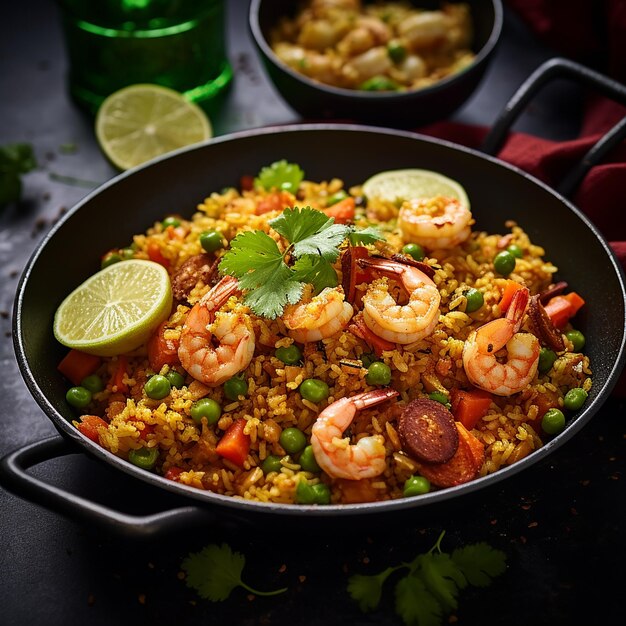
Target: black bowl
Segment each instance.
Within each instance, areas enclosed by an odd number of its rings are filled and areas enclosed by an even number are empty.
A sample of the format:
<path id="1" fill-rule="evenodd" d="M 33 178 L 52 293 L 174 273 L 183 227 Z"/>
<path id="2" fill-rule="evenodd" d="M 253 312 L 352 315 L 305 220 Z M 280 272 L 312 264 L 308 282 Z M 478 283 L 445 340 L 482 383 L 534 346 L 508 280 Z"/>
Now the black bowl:
<path id="1" fill-rule="evenodd" d="M 448 117 L 467 100 L 477 87 L 492 57 L 502 29 L 503 13 L 501 0 L 462 0 L 469 5 L 474 24 L 474 43 L 472 48 L 476 55 L 474 61 L 465 69 L 426 88 L 402 92 L 370 92 L 338 88 L 315 81 L 295 71 L 279 60 L 268 43 L 271 30 L 282 16 L 293 15 L 299 4 L 289 0 L 251 0 L 249 20 L 253 38 L 269 75 L 275 86 L 287 103 L 304 117 L 319 119 L 326 118 L 341 118 L 394 127 L 403 128 L 425 124 Z M 435 3 L 419 0 L 413 4 L 426 7 Z"/>

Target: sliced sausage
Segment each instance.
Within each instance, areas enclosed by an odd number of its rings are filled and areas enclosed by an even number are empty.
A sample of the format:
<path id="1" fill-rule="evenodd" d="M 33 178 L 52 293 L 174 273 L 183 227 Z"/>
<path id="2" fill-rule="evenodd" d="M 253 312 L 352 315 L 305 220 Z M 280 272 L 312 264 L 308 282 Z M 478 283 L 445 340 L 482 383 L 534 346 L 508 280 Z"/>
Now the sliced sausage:
<path id="1" fill-rule="evenodd" d="M 402 447 L 405 453 L 416 460 L 428 463 L 443 463 L 451 459 L 457 450 L 459 443 L 458 431 L 453 416 L 449 410 L 439 402 L 426 398 L 420 398 L 410 402 L 401 415 L 398 424 L 398 430 Z"/>
<path id="2" fill-rule="evenodd" d="M 206 285 L 211 284 L 211 278 L 217 274 L 218 259 L 212 255 L 204 253 L 190 257 L 184 262 L 173 276 L 171 281 L 173 295 L 176 301 L 183 302 L 187 302 L 190 293 L 197 285 L 201 281 Z"/>

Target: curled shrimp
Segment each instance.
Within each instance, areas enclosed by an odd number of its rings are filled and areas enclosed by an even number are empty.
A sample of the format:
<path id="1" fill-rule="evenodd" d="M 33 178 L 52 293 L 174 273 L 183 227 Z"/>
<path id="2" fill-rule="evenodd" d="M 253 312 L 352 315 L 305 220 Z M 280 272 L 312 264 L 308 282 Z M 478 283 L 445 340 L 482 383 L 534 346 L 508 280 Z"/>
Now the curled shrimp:
<path id="1" fill-rule="evenodd" d="M 311 443 L 316 461 L 330 477 L 357 480 L 378 476 L 386 470 L 384 438 L 379 435 L 363 437 L 355 444 L 349 444 L 349 438 L 342 437 L 345 430 L 349 427 L 358 411 L 377 404 L 398 395 L 398 391 L 391 389 L 380 389 L 356 395 L 350 398 L 343 398 L 331 404 L 320 413 L 312 428 Z"/>
<path id="2" fill-rule="evenodd" d="M 327 287 L 317 295 L 311 298 L 304 297 L 302 302 L 296 305 L 286 306 L 282 319 L 288 329 L 289 336 L 299 343 L 314 342 L 329 337 L 345 328 L 352 317 L 354 311 L 352 306 L 344 300 L 344 293 L 342 288 L 333 288 Z"/>
<path id="3" fill-rule="evenodd" d="M 253 327 L 248 315 L 238 311 L 218 312 L 219 308 L 238 290 L 237 280 L 230 276 L 226 276 L 193 306 L 186 318 L 181 334 L 178 355 L 182 366 L 193 378 L 209 386 L 217 386 L 246 368 L 252 360 L 255 347 L 255 337 Z"/>
<path id="4" fill-rule="evenodd" d="M 488 322 L 471 333 L 465 343 L 463 354 L 463 364 L 468 380 L 478 387 L 499 396 L 510 396 L 524 389 L 533 378 L 537 370 L 540 350 L 539 340 L 533 334 L 518 332 L 529 300 L 529 293 L 527 289 L 520 289 L 514 295 L 505 317 Z M 502 363 L 497 360 L 496 353 L 506 346 L 507 360 Z"/>
<path id="5" fill-rule="evenodd" d="M 465 241 L 470 236 L 472 215 L 469 208 L 456 199 L 442 196 L 437 196 L 430 198 L 413 199 L 403 203 L 398 216 L 398 225 L 402 232 L 404 240 L 420 244 L 430 249 L 449 249 Z"/>
<path id="6" fill-rule="evenodd" d="M 368 328 L 378 336 L 393 343 L 408 344 L 419 340 L 431 334 L 439 320 L 439 306 L 441 298 L 438 290 L 431 278 L 417 268 L 393 260 L 374 258 L 358 259 L 359 266 L 372 268 L 375 272 L 394 279 L 405 289 L 409 297 L 408 303 L 402 305 L 398 304 L 390 292 L 388 282 L 381 280 L 375 280 L 363 297 L 363 318 Z"/>

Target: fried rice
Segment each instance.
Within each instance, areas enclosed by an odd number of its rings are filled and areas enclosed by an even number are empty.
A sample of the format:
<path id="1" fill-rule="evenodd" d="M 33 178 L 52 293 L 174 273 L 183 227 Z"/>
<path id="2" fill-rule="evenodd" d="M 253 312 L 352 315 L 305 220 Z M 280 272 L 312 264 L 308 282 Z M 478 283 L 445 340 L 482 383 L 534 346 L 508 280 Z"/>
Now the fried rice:
<path id="1" fill-rule="evenodd" d="M 472 331 L 503 314 L 499 305 L 507 280 L 514 279 L 536 295 L 552 284 L 557 268 L 544 258 L 546 252 L 529 238 L 520 225 L 507 221 L 499 235 L 474 230 L 466 242 L 449 250 L 431 250 L 424 260 L 432 269 L 441 298 L 439 318 L 432 334 L 418 341 L 383 351 L 379 358 L 392 372 L 391 387 L 399 392 L 398 398 L 358 412 L 347 434 L 353 443 L 370 434 L 384 438 L 386 470 L 375 478 L 354 481 L 331 477 L 324 472 L 304 471 L 296 455 L 288 453 L 280 444 L 281 431 L 295 426 L 308 437 L 319 414 L 335 400 L 378 388 L 366 382 L 367 369 L 359 364 L 373 351 L 365 341 L 346 329 L 320 341 L 303 344 L 301 363 L 288 366 L 275 356 L 275 349 L 293 344 L 280 317 L 272 320 L 254 314 L 237 298 L 230 298 L 222 310 L 244 310 L 251 318 L 257 345 L 251 362 L 241 375 L 248 384 L 247 394 L 233 401 L 225 397 L 223 385 L 210 387 L 192 378 L 179 364 L 163 365 L 159 372 L 151 369 L 146 344 L 124 356 L 104 358 L 97 372 L 107 386 L 93 395 L 92 404 L 83 412 L 101 416 L 105 423 L 97 428 L 98 442 L 113 454 L 127 459 L 132 450 L 158 449 L 154 471 L 180 483 L 221 494 L 260 502 L 295 503 L 298 482 L 328 485 L 331 504 L 403 498 L 406 479 L 420 473 L 420 463 L 403 450 L 398 431 L 398 415 L 408 402 L 437 391 L 447 394 L 454 388 L 470 388 L 461 360 L 465 342 Z M 537 373 L 525 390 L 508 397 L 493 397 L 490 407 L 470 433 L 484 445 L 484 459 L 475 476 L 490 474 L 525 457 L 543 445 L 546 437 L 539 425 L 547 407 L 562 408 L 565 394 L 572 387 L 589 391 L 592 383 L 589 358 L 575 351 L 568 340 L 548 373 Z M 282 209 L 259 213 L 258 208 L 273 193 L 258 188 L 245 190 L 230 188 L 206 197 L 189 220 L 177 215 L 179 226 L 156 223 L 144 233 L 133 236 L 134 258 L 155 260 L 155 254 L 174 279 L 184 262 L 203 253 L 199 234 L 217 229 L 229 243 L 240 231 L 261 230 L 279 241 L 280 237 L 268 224 Z M 397 207 L 387 204 L 368 205 L 357 186 L 349 192 L 358 199 L 355 224 L 379 226 L 386 239 L 368 246 L 370 251 L 388 257 L 401 251 L 404 242 L 396 225 Z M 190 309 L 210 288 L 216 277 L 195 276 L 185 300 L 175 303 L 165 331 L 167 340 L 178 341 Z M 245 420 L 244 432 L 249 438 L 249 451 L 240 465 L 216 454 L 216 446 L 230 426 L 239 420 Z M 302 181 L 297 193 L 296 206 L 326 207 L 327 198 L 344 187 L 342 179 L 323 182 Z M 171 368 L 183 376 L 186 383 L 158 401 L 145 394 L 144 385 L 152 374 L 166 375 Z M 494 272 L 493 259 L 504 243 L 517 245 L 524 253 L 507 279 Z M 191 407 L 200 398 L 211 398 L 221 405 L 221 415 L 214 425 L 192 419 Z M 326 382 L 330 396 L 318 404 L 301 397 L 300 384 L 311 377 Z M 476 312 L 466 313 L 468 287 L 481 291 L 485 303 Z M 264 472 L 261 465 L 271 455 L 280 457 L 280 469 Z M 120 358 L 124 360 L 123 378 L 119 379 Z M 356 289 L 364 292 L 369 285 L 361 284 Z M 341 262 L 334 265 L 341 278 Z"/>

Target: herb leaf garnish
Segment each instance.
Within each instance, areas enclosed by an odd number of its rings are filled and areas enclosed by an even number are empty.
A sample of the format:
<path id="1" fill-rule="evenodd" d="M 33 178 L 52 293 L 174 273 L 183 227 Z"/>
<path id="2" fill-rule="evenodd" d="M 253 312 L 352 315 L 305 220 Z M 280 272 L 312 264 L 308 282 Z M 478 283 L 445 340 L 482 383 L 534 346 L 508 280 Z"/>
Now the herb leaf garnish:
<path id="1" fill-rule="evenodd" d="M 22 185 L 20 176 L 33 170 L 37 165 L 34 155 L 32 145 L 24 143 L 16 143 L 0 146 L 0 207 L 11 202 L 17 202 L 20 198 L 22 189 Z"/>
<path id="2" fill-rule="evenodd" d="M 358 575 L 351 576 L 348 582 L 348 592 L 364 612 L 378 607 L 382 594 L 383 584 L 392 573 L 399 570 L 406 570 L 404 576 L 397 581 L 395 587 L 395 610 L 407 626 L 439 626 L 444 615 L 457 608 L 459 591 L 469 585 L 484 587 L 489 585 L 493 577 L 504 573 L 506 566 L 506 555 L 485 543 L 476 543 L 457 549 L 451 555 L 441 551 L 442 532 L 434 546 L 426 553 L 417 555 L 413 561 L 401 563 L 372 576 Z"/>
<path id="3" fill-rule="evenodd" d="M 296 164 L 289 163 L 283 159 L 262 168 L 257 176 L 254 180 L 254 186 L 263 188 L 268 191 L 274 189 L 287 191 L 292 193 L 296 192 L 304 176 L 303 170 Z"/>
<path id="4" fill-rule="evenodd" d="M 197 591 L 202 598 L 215 602 L 226 600 L 234 589 L 240 586 L 250 592 L 260 596 L 276 595 L 285 592 L 287 588 L 270 591 L 259 591 L 251 587 L 242 581 L 242 574 L 245 563 L 245 558 L 241 553 L 233 552 L 229 546 L 223 543 L 222 545 L 210 544 L 197 553 L 190 554 L 182 563 L 182 569 L 187 573 L 186 584 Z"/>

